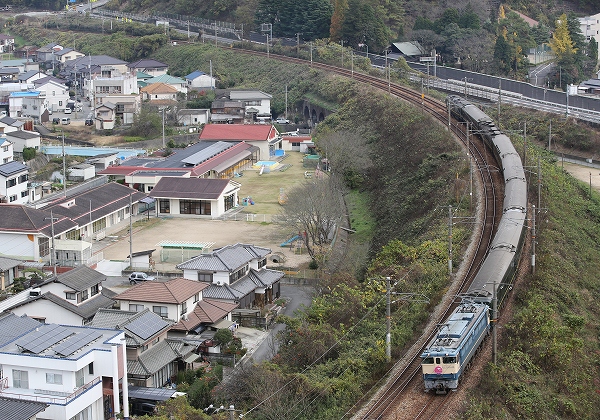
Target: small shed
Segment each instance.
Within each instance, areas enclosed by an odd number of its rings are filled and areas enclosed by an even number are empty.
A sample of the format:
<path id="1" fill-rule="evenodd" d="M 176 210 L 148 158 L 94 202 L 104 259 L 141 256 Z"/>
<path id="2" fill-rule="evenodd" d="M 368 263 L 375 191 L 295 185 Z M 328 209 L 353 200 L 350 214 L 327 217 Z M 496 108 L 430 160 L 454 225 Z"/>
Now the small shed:
<path id="1" fill-rule="evenodd" d="M 127 256 L 128 259 L 131 258 L 130 265 L 132 269 L 154 269 L 155 262 L 152 257 L 152 253 L 156 250 L 152 249 L 143 251 L 135 252 Z"/>
<path id="2" fill-rule="evenodd" d="M 95 166 L 90 164 L 82 163 L 69 167 L 67 179 L 71 181 L 77 182 L 81 182 L 93 178 L 95 175 Z"/>

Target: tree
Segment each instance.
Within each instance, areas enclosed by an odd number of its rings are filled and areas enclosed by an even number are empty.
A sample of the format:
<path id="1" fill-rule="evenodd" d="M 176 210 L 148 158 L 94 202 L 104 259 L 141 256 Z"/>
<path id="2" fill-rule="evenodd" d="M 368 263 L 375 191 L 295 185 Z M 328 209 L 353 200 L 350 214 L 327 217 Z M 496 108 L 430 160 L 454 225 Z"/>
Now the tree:
<path id="1" fill-rule="evenodd" d="M 339 177 L 323 175 L 292 189 L 289 193 L 287 201 L 283 208 L 280 220 L 281 224 L 290 230 L 290 233 L 298 233 L 302 238 L 308 253 L 313 259 L 324 259 L 328 253 L 327 247 L 331 242 L 335 231 L 346 212 L 343 200 L 345 189 Z"/>
<path id="2" fill-rule="evenodd" d="M 594 37 L 592 37 L 589 42 L 588 52 L 588 56 L 595 64 L 598 60 L 598 43 L 596 42 Z"/>
<path id="3" fill-rule="evenodd" d="M 32 147 L 24 147 L 23 152 L 23 159 L 26 161 L 28 161 L 35 158 L 36 154 L 36 149 Z"/>
<path id="4" fill-rule="evenodd" d="M 552 50 L 559 61 L 563 59 L 565 56 L 574 55 L 577 51 L 569 33 L 567 18 L 566 14 L 562 14 L 556 24 L 556 28 L 550 41 L 550 45 Z"/>

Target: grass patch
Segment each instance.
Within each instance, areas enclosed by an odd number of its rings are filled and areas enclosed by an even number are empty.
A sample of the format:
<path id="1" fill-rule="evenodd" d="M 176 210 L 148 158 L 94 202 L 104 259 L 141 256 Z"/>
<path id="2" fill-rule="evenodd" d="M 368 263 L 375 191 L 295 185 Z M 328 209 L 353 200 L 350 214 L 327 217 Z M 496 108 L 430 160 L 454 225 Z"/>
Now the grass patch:
<path id="1" fill-rule="evenodd" d="M 353 240 L 362 243 L 369 242 L 375 230 L 376 222 L 372 216 L 370 206 L 372 203 L 367 195 L 357 190 L 354 190 L 346 196 L 346 203 L 348 208 L 349 216 L 350 228 L 356 231 Z"/>

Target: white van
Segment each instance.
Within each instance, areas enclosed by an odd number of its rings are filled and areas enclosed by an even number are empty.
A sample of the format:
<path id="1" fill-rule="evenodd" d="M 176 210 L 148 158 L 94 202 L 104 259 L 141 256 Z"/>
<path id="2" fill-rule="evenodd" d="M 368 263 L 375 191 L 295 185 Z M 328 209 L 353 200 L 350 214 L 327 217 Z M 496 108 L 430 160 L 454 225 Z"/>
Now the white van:
<path id="1" fill-rule="evenodd" d="M 64 125 L 69 125 L 70 123 L 70 118 L 68 117 L 63 117 L 61 120 L 61 124 Z"/>

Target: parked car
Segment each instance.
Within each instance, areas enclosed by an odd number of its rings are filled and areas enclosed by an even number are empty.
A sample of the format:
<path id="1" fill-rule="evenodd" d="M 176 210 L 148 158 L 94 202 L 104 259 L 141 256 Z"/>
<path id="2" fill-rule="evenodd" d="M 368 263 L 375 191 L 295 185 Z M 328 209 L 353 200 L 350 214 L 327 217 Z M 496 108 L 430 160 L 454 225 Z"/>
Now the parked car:
<path id="1" fill-rule="evenodd" d="M 66 114 L 70 114 L 72 113 L 72 109 L 68 107 L 66 109 L 65 107 L 64 113 Z"/>
<path id="2" fill-rule="evenodd" d="M 290 122 L 289 120 L 285 118 L 279 117 L 278 119 L 277 117 L 276 123 L 279 124 L 289 124 Z"/>
<path id="3" fill-rule="evenodd" d="M 59 124 L 61 123 L 61 119 L 59 118 L 53 118 L 52 121 L 53 124 Z"/>
<path id="4" fill-rule="evenodd" d="M 63 117 L 61 120 L 61 124 L 64 125 L 69 125 L 70 123 L 70 118 L 68 117 Z"/>
<path id="5" fill-rule="evenodd" d="M 85 126 L 92 126 L 94 123 L 93 119 L 89 118 L 88 117 L 85 121 Z"/>
<path id="6" fill-rule="evenodd" d="M 134 272 L 129 275 L 129 281 L 131 285 L 138 284 L 136 283 L 147 281 L 152 281 L 156 279 L 152 276 L 148 276 L 146 273 L 142 272 Z"/>

